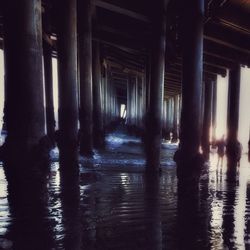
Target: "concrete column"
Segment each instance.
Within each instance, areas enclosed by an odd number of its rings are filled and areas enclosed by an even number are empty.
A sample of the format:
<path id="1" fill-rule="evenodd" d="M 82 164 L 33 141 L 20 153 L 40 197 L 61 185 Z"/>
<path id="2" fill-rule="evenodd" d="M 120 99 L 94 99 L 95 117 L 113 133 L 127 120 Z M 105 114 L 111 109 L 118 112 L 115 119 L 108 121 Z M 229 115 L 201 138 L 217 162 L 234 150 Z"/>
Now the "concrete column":
<path id="1" fill-rule="evenodd" d="M 134 95 L 134 100 L 135 116 L 135 126 L 138 127 L 138 119 L 139 121 L 138 113 L 139 115 L 138 108 L 139 101 L 138 90 L 138 76 L 135 76 Z"/>
<path id="2" fill-rule="evenodd" d="M 105 114 L 104 99 L 105 92 L 104 87 L 104 67 L 102 67 L 102 63 L 100 64 L 100 68 L 101 76 L 100 74 L 101 86 L 101 108 L 102 118 L 103 124 L 103 128 L 104 130 L 105 122 Z"/>
<path id="3" fill-rule="evenodd" d="M 168 107 L 168 100 L 166 100 L 168 99 L 164 100 L 164 109 L 163 114 L 164 112 L 163 116 L 164 114 L 164 126 L 165 134 L 167 132 L 168 120 L 168 109 L 167 111 Z"/>
<path id="4" fill-rule="evenodd" d="M 166 38 L 166 10 L 168 1 L 162 0 L 157 6 L 155 14 L 154 33 L 152 37 L 153 41 L 152 47 L 153 49 L 151 64 L 150 89 L 150 98 L 146 124 L 147 130 L 146 134 L 147 134 L 145 149 L 147 166 L 147 171 L 158 171 L 160 166 L 160 154 L 161 150 L 162 130 L 162 110 L 163 102 L 164 84 L 165 62 Z"/>
<path id="5" fill-rule="evenodd" d="M 45 86 L 45 90 L 46 110 L 46 118 L 47 134 L 53 144 L 54 144 L 55 140 L 55 119 L 54 114 L 53 93 L 53 86 L 52 65 L 52 53 L 51 47 L 47 44 L 43 44 L 44 64 L 44 70 Z"/>
<path id="6" fill-rule="evenodd" d="M 163 102 L 163 106 L 162 121 L 162 131 L 163 129 L 162 135 L 165 140 L 166 138 L 166 134 L 167 118 L 167 100 L 164 100 Z"/>
<path id="7" fill-rule="evenodd" d="M 169 137 L 170 127 L 170 100 L 169 97 L 166 101 L 166 139 L 170 138 Z"/>
<path id="8" fill-rule="evenodd" d="M 241 68 L 239 64 L 238 66 L 233 69 L 232 68 L 229 72 L 229 79 L 228 100 L 228 113 L 227 124 L 228 128 L 227 145 L 227 155 L 229 159 L 235 160 L 237 156 L 237 151 L 238 147 L 237 142 L 238 137 L 239 115 L 239 109 L 240 87 L 240 80 Z"/>
<path id="9" fill-rule="evenodd" d="M 201 96 L 201 101 L 200 116 L 200 123 L 202 129 L 203 127 L 203 120 L 204 116 L 205 102 L 205 83 L 206 82 L 202 81 L 202 85 Z"/>
<path id="10" fill-rule="evenodd" d="M 175 157 L 178 165 L 177 172 L 178 177 L 184 176 L 189 178 L 198 177 L 199 173 L 197 165 L 201 165 L 201 157 L 199 152 L 201 133 L 200 115 L 202 87 L 202 77 L 203 55 L 203 28 L 204 6 L 204 0 L 194 0 L 192 1 L 187 1 L 183 2 L 183 10 L 181 18 L 182 31 L 183 59 L 182 91 L 182 106 L 180 134 L 180 149 Z"/>
<path id="11" fill-rule="evenodd" d="M 108 71 L 107 78 L 107 89 L 106 87 L 107 93 L 107 115 L 108 125 L 111 121 L 111 109 L 112 105 L 111 94 L 111 81 L 112 83 L 111 77 L 111 73 L 112 72 Z"/>
<path id="12" fill-rule="evenodd" d="M 139 117 L 138 125 L 141 129 L 143 128 L 142 119 L 143 119 L 144 105 L 144 84 L 143 80 L 144 81 L 142 77 L 139 77 L 139 80 L 138 95 L 139 102 L 138 103 L 138 119 Z"/>
<path id="13" fill-rule="evenodd" d="M 169 100 L 168 112 L 169 120 L 169 128 L 168 126 L 169 132 L 169 136 L 171 131 L 172 134 L 173 133 L 174 127 L 174 121 L 173 123 L 174 119 L 173 120 L 174 116 L 174 99 L 171 97 Z"/>
<path id="14" fill-rule="evenodd" d="M 133 79 L 133 117 L 134 115 L 133 120 L 133 125 L 136 126 L 137 126 L 137 77 L 136 75 Z"/>
<path id="15" fill-rule="evenodd" d="M 177 141 L 179 136 L 178 125 L 178 120 L 179 104 L 179 98 L 177 94 L 174 98 L 174 107 L 173 122 L 173 141 L 175 142 Z"/>
<path id="16" fill-rule="evenodd" d="M 113 88 L 112 80 L 111 79 L 110 84 L 109 97 L 110 95 L 109 99 L 110 97 L 109 101 L 110 99 L 109 104 L 109 108 L 110 118 L 110 122 L 114 121 L 113 120 L 113 115 L 114 103 Z"/>
<path id="17" fill-rule="evenodd" d="M 147 106 L 147 100 L 146 95 L 147 97 L 146 91 L 147 93 L 146 84 L 146 79 L 147 78 L 143 77 L 142 84 L 142 110 L 141 125 L 144 130 L 144 119 L 146 114 Z"/>
<path id="18" fill-rule="evenodd" d="M 204 107 L 203 123 L 202 138 L 202 145 L 203 155 L 206 160 L 210 159 L 209 158 L 210 146 L 210 129 L 211 125 L 212 109 L 212 95 L 213 81 L 207 81 L 203 84 L 205 84 L 205 91 L 204 96 L 205 94 Z"/>
<path id="19" fill-rule="evenodd" d="M 170 101 L 170 124 L 171 132 L 173 132 L 174 128 L 174 98 L 171 98 Z"/>
<path id="20" fill-rule="evenodd" d="M 150 87 L 151 71 L 151 57 L 150 55 L 147 59 L 146 66 L 146 77 L 145 75 L 146 83 L 146 112 L 147 112 L 149 107 L 150 101 Z"/>
<path id="21" fill-rule="evenodd" d="M 129 126 L 132 125 L 132 120 L 133 100 L 132 95 L 133 89 L 132 82 L 132 78 L 130 75 L 128 80 L 127 87 L 127 121 L 128 121 L 127 123 Z"/>
<path id="22" fill-rule="evenodd" d="M 101 80 L 100 49 L 100 44 L 97 40 L 93 45 L 93 97 L 93 123 L 94 139 L 94 143 L 95 147 L 99 148 L 104 146 L 104 137 L 103 118 L 101 100 Z"/>
<path id="23" fill-rule="evenodd" d="M 76 7 L 76 0 L 62 0 L 58 2 L 58 21 L 57 25 L 58 31 L 58 80 L 59 102 L 59 135 L 57 136 L 58 144 L 60 151 L 60 159 L 62 162 L 67 161 L 77 161 L 77 146 L 78 124 L 78 99 L 77 92 L 78 88 L 77 83 L 77 44 L 76 21 L 77 14 Z"/>
<path id="24" fill-rule="evenodd" d="M 91 0 L 86 0 L 82 1 L 78 1 L 78 7 L 79 21 L 78 25 L 79 41 L 79 50 L 80 72 L 80 127 L 81 133 L 80 152 L 82 155 L 91 156 L 93 153 L 93 104 L 92 78 L 92 13 Z"/>
<path id="25" fill-rule="evenodd" d="M 5 145 L 7 160 L 11 162 L 23 162 L 23 158 L 29 160 L 35 156 L 34 149 L 38 148 L 42 138 L 45 134 L 45 124 L 43 96 L 43 79 L 42 56 L 42 33 L 41 10 L 41 0 L 26 0 L 22 1 L 16 0 L 3 2 L 4 20 L 4 47 L 6 83 L 8 89 L 6 99 L 6 121 L 8 134 Z"/>
<path id="26" fill-rule="evenodd" d="M 126 124 L 129 124 L 130 114 L 130 108 L 129 93 L 129 80 L 127 80 L 127 93 L 126 97 L 127 95 L 126 100 Z"/>
<path id="27" fill-rule="evenodd" d="M 107 112 L 108 114 L 107 98 L 107 70 L 105 67 L 105 75 L 103 79 L 103 86 L 104 92 L 103 92 L 104 108 L 104 116 L 105 114 L 104 118 L 105 128 L 108 124 L 108 119 Z"/>
<path id="28" fill-rule="evenodd" d="M 213 85 L 212 90 L 213 90 L 212 95 L 212 142 L 214 143 L 216 139 L 216 118 L 217 112 L 216 114 L 217 104 L 217 81 L 213 81 Z"/>

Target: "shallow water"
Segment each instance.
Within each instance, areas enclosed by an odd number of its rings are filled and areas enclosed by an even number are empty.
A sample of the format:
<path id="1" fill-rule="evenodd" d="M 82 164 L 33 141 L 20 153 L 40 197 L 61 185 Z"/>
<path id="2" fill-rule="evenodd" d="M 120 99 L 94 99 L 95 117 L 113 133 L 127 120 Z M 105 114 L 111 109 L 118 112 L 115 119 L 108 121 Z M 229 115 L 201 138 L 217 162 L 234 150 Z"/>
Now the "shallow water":
<path id="1" fill-rule="evenodd" d="M 107 150 L 95 152 L 94 160 L 80 158 L 80 170 L 79 174 L 75 170 L 59 171 L 58 154 L 57 149 L 52 152 L 53 161 L 50 168 L 45 177 L 41 182 L 29 175 L 22 185 L 7 183 L 3 167 L 0 167 L 0 248 L 7 249 L 44 249 L 172 249 L 250 249 L 250 165 L 245 154 L 242 158 L 241 164 L 236 176 L 236 181 L 228 181 L 226 173 L 227 161 L 217 168 L 217 156 L 212 154 L 209 170 L 203 172 L 198 189 L 191 186 L 177 187 L 176 168 L 172 158 L 177 146 L 165 142 L 162 146 L 162 176 L 149 177 L 143 174 L 145 164 L 140 139 L 116 132 L 107 136 Z"/>

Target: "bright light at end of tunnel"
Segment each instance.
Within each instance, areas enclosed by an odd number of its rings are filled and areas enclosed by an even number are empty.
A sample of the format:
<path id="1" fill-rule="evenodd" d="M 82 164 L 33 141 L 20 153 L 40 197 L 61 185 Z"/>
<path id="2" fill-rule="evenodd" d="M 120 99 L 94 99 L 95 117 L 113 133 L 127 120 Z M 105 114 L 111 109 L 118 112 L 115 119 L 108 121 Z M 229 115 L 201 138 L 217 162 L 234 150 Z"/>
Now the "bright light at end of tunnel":
<path id="1" fill-rule="evenodd" d="M 243 152 L 247 152 L 248 150 L 248 144 L 250 128 L 250 118 L 249 114 L 250 98 L 249 99 L 250 93 L 250 69 L 248 68 L 243 68 L 242 66 L 241 71 L 241 75 L 240 96 L 240 104 L 239 121 L 238 138 L 241 143 L 243 147 Z"/>
<path id="2" fill-rule="evenodd" d="M 121 104 L 120 107 L 120 118 L 125 118 L 126 116 L 126 105 L 125 104 Z"/>
<path id="3" fill-rule="evenodd" d="M 228 73 L 227 71 L 227 76 L 223 78 L 224 77 L 218 76 L 217 79 L 217 101 L 216 120 L 216 139 L 220 139 L 222 136 L 227 134 L 227 116 L 228 96 Z"/>

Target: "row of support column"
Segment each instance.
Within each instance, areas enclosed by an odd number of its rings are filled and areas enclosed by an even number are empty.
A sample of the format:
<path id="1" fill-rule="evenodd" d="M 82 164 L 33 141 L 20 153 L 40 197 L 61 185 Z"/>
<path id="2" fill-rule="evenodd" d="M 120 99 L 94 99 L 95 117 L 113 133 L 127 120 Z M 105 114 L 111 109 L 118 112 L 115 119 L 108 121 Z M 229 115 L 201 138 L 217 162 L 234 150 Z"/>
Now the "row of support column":
<path id="1" fill-rule="evenodd" d="M 119 115 L 119 105 L 117 97 L 116 92 L 115 86 L 112 80 L 112 77 L 110 73 L 110 69 L 109 69 L 104 61 L 101 66 L 101 89 L 100 87 L 101 93 L 101 115 L 102 123 L 102 133 L 99 133 L 99 140 L 96 140 L 102 142 L 103 142 L 105 129 L 107 127 L 112 123 L 118 119 Z M 96 116 L 96 113 L 94 108 L 94 116 Z M 94 94 L 94 98 L 96 98 L 95 93 Z M 94 101 L 94 106 L 96 102 L 97 101 Z M 96 121 L 95 117 L 93 121 Z M 97 135 L 96 133 L 95 138 Z M 94 126 L 95 128 L 95 123 Z"/>
<path id="2" fill-rule="evenodd" d="M 97 147 L 102 147 L 104 143 L 104 125 L 106 125 L 117 117 L 119 110 L 115 89 L 108 77 L 107 68 L 100 59 L 100 44 L 96 41 L 93 47 L 93 61 L 92 57 L 92 6 L 90 0 L 85 1 L 67 0 L 57 1 L 56 4 L 60 5 L 56 18 L 58 63 L 59 117 L 59 131 L 55 133 L 55 122 L 53 100 L 52 55 L 52 47 L 42 38 L 42 13 L 41 0 L 26 0 L 21 3 L 15 0 L 13 4 L 4 3 L 4 47 L 5 69 L 5 117 L 8 134 L 5 145 L 6 155 L 11 155 L 10 159 L 18 159 L 22 156 L 30 156 L 33 151 L 43 146 L 51 147 L 44 140 L 46 133 L 53 146 L 56 139 L 60 152 L 61 160 L 77 160 L 78 144 L 80 139 L 80 153 L 84 155 L 93 155 L 93 143 Z M 46 12 L 43 18 L 44 29 L 50 34 L 49 19 Z M 78 130 L 78 118 L 80 122 L 80 134 Z M 43 87 L 43 72 L 45 82 Z M 43 89 L 45 89 L 45 104 Z"/>
<path id="3" fill-rule="evenodd" d="M 229 78 L 228 101 L 227 126 L 228 133 L 227 138 L 227 156 L 230 161 L 236 161 L 239 154 L 241 150 L 238 140 L 239 113 L 240 83 L 240 71 L 241 73 L 240 65 L 239 65 L 229 71 Z M 209 158 L 210 146 L 210 142 L 215 143 L 216 139 L 215 135 L 216 123 L 216 115 L 217 85 L 216 81 L 206 81 L 205 84 L 205 101 L 203 119 L 202 144 L 203 155 L 207 161 Z M 211 133 L 211 139 L 210 136 L 210 131 Z"/>
<path id="4" fill-rule="evenodd" d="M 180 118 L 181 102 L 181 98 L 180 94 L 165 100 L 164 99 L 163 106 L 162 122 L 163 126 L 163 137 L 169 140 L 171 139 L 172 142 L 177 142 L 179 138 L 179 126 Z"/>
<path id="5" fill-rule="evenodd" d="M 127 107 L 126 124 L 129 126 L 134 126 L 142 129 L 144 125 L 143 123 L 144 121 L 144 117 L 146 110 L 146 85 L 141 76 L 138 76 L 130 75 L 128 79 L 127 86 Z"/>
<path id="6" fill-rule="evenodd" d="M 114 123 L 112 122 L 116 121 L 119 116 L 119 105 L 116 93 L 116 89 L 111 76 L 109 72 L 107 78 L 103 78 L 104 94 L 104 101 L 103 105 L 104 109 L 103 108 L 104 123 L 105 127 L 108 127 L 108 125 Z"/>
<path id="7" fill-rule="evenodd" d="M 217 94 L 217 81 L 205 80 L 204 98 L 204 109 L 202 112 L 202 88 L 203 80 L 202 76 L 203 70 L 203 28 L 204 6 L 204 0 L 196 0 L 191 3 L 184 3 L 183 12 L 181 18 L 181 27 L 183 54 L 183 59 L 181 111 L 180 136 L 180 141 L 179 148 L 174 158 L 177 163 L 177 174 L 179 178 L 186 178 L 195 179 L 199 177 L 199 173 L 204 159 L 208 159 L 210 147 L 210 128 L 212 128 L 212 141 L 215 141 Z M 174 134 L 178 134 L 178 125 L 177 120 L 178 108 L 177 101 L 172 100 L 167 105 L 167 101 L 163 102 L 162 93 L 164 70 L 163 71 L 164 59 L 162 56 L 165 52 L 165 37 L 164 22 L 162 19 L 158 24 L 158 29 L 156 29 L 154 53 L 152 55 L 151 62 L 148 67 L 147 77 L 150 78 L 150 87 L 147 91 L 147 130 L 146 153 L 148 169 L 157 171 L 160 165 L 161 125 L 161 119 L 162 105 L 164 109 L 163 119 L 170 114 L 170 118 L 163 122 L 164 129 L 170 127 L 174 130 Z M 238 144 L 237 139 L 239 108 L 239 97 L 240 65 L 234 69 L 230 69 L 229 80 L 228 129 L 228 142 L 227 153 L 230 158 L 236 158 Z M 200 152 L 200 145 L 204 151 L 202 156 Z M 172 125 L 167 125 L 169 120 Z"/>
<path id="8" fill-rule="evenodd" d="M 110 72 L 104 62 L 100 62 L 100 44 L 95 42 L 93 48 L 94 53 L 92 58 L 92 9 L 90 0 L 77 2 L 76 0 L 61 0 L 57 20 L 58 71 L 59 79 L 59 132 L 56 137 L 61 152 L 60 156 L 62 160 L 77 160 L 78 141 L 80 140 L 80 153 L 84 155 L 93 155 L 93 143 L 98 147 L 104 145 L 104 126 L 113 120 L 120 113 L 115 89 Z M 41 146 L 46 132 L 53 142 L 55 128 L 53 107 L 51 47 L 46 44 L 42 44 L 42 31 L 41 0 L 26 0 L 22 2 L 14 0 L 14 4 L 4 3 L 4 46 L 6 81 L 6 99 L 5 114 L 8 133 L 5 146 L 11 157 L 7 159 L 17 159 L 23 155 L 29 155 Z M 186 9 L 181 18 L 183 50 L 182 105 L 180 128 L 180 146 L 175 158 L 178 165 L 178 176 L 193 175 L 197 169 L 196 165 L 201 162 L 199 148 L 202 143 L 204 155 L 208 158 L 209 146 L 209 133 L 211 122 L 215 123 L 216 92 L 215 82 L 205 82 L 205 99 L 203 128 L 201 132 L 201 106 L 203 51 L 203 30 L 204 0 L 195 0 L 191 3 L 184 3 Z M 127 108 L 127 121 L 129 125 L 143 126 L 143 115 L 147 110 L 145 148 L 148 171 L 158 171 L 160 164 L 163 104 L 168 117 L 166 127 L 170 126 L 170 121 L 176 139 L 178 138 L 179 124 L 180 97 L 176 96 L 169 104 L 163 102 L 166 42 L 166 16 L 167 0 L 162 0 L 155 10 L 152 49 L 145 79 L 140 76 L 130 76 L 128 81 Z M 238 127 L 240 66 L 230 71 L 229 94 L 228 138 L 229 150 L 234 151 Z M 43 84 L 43 60 L 44 64 L 46 103 L 46 111 L 44 107 Z M 80 88 L 78 87 L 77 72 L 79 63 Z M 80 122 L 80 133 L 78 133 L 78 117 Z M 46 114 L 46 128 L 45 125 L 45 112 Z"/>

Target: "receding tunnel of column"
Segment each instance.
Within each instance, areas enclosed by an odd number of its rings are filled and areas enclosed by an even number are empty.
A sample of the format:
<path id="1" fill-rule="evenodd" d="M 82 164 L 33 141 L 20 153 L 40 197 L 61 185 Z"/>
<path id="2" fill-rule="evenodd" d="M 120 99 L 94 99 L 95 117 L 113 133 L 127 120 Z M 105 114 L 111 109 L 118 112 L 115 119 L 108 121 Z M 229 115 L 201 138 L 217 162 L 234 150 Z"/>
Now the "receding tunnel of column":
<path id="1" fill-rule="evenodd" d="M 139 1 L 129 0 L 52 0 L 13 0 L 0 3 L 0 140 L 0 249 L 34 250 L 61 249 L 174 249 L 249 249 L 250 239 L 250 213 L 248 205 L 250 201 L 250 117 L 249 113 L 250 97 L 250 4 L 243 0 L 210 1 L 200 0 L 185 1 L 179 0 Z"/>

